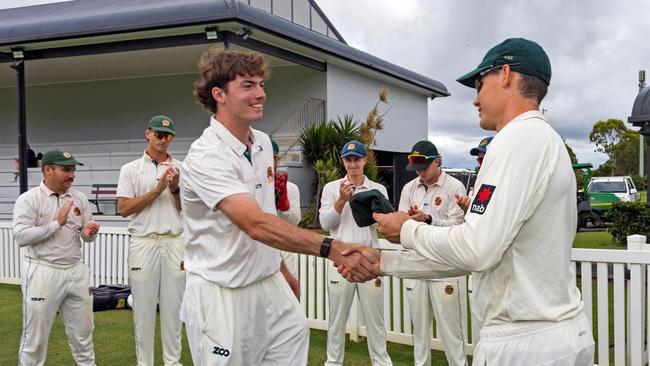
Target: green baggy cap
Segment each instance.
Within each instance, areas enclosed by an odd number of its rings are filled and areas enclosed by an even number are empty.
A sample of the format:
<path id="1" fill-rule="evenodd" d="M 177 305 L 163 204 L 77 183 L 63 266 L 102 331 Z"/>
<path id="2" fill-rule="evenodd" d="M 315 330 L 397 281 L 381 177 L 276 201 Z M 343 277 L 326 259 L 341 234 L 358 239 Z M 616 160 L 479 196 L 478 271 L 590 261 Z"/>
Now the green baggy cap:
<path id="1" fill-rule="evenodd" d="M 154 131 L 164 132 L 172 134 L 174 136 L 176 136 L 174 125 L 174 123 L 172 119 L 166 116 L 162 115 L 158 115 L 151 118 L 148 125 L 148 128 Z"/>
<path id="2" fill-rule="evenodd" d="M 375 189 L 357 193 L 352 198 L 349 203 L 355 223 L 360 227 L 368 227 L 376 222 L 372 216 L 373 212 L 382 213 L 389 213 L 394 212 L 393 207 L 385 196 L 379 191 Z"/>
<path id="3" fill-rule="evenodd" d="M 41 160 L 41 166 L 52 165 L 70 166 L 73 165 L 85 165 L 78 161 L 68 152 L 57 150 L 51 150 L 46 152 L 43 156 Z"/>
<path id="4" fill-rule="evenodd" d="M 475 80 L 489 70 L 502 65 L 509 65 L 511 70 L 524 74 L 539 78 L 549 86 L 551 78 L 551 66 L 548 56 L 544 50 L 540 45 L 533 41 L 522 38 L 509 38 L 489 50 L 479 65 L 473 70 L 457 79 L 458 82 L 471 88 L 475 88 Z"/>

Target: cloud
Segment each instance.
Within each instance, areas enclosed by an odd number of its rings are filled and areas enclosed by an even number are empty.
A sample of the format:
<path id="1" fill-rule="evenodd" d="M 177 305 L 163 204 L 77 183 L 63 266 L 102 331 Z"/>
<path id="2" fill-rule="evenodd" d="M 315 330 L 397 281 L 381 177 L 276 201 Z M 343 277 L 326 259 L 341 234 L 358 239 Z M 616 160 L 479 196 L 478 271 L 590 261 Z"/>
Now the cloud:
<path id="1" fill-rule="evenodd" d="M 650 69 L 650 49 L 645 38 L 650 32 L 650 22 L 644 21 L 648 6 L 643 0 L 620 2 L 595 0 L 588 3 L 553 0 L 513 0 L 499 3 L 482 1 L 410 0 L 395 1 L 389 0 L 317 0 L 320 6 L 350 45 L 444 83 L 451 93 L 451 97 L 435 99 L 429 106 L 430 137 L 441 141 L 441 149 L 448 148 L 446 166 L 450 161 L 461 167 L 474 167 L 474 160 L 466 154 L 482 137 L 491 134 L 478 128 L 478 114 L 471 104 L 476 92 L 455 82 L 456 78 L 475 67 L 489 48 L 508 37 L 522 37 L 534 40 L 543 46 L 551 59 L 553 74 L 549 93 L 542 105 L 552 125 L 574 149 L 580 160 L 600 164 L 606 159 L 602 154 L 594 153 L 587 136 L 596 120 L 616 118 L 626 121 L 638 92 L 637 79 L 639 69 Z"/>

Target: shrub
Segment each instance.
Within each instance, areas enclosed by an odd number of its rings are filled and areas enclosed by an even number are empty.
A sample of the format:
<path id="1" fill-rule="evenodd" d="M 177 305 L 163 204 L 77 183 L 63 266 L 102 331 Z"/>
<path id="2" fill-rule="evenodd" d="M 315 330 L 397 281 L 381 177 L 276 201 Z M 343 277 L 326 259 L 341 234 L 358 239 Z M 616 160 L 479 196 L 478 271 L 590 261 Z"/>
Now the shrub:
<path id="1" fill-rule="evenodd" d="M 627 240 L 627 236 L 636 234 L 644 235 L 650 239 L 650 208 L 643 203 L 639 202 L 615 202 L 607 213 L 606 219 L 612 223 L 608 231 L 615 239 L 617 243 L 625 245 Z"/>
<path id="2" fill-rule="evenodd" d="M 647 184 L 647 179 L 645 176 L 641 176 L 637 174 L 632 174 L 631 177 L 637 190 L 642 191 L 646 190 Z"/>

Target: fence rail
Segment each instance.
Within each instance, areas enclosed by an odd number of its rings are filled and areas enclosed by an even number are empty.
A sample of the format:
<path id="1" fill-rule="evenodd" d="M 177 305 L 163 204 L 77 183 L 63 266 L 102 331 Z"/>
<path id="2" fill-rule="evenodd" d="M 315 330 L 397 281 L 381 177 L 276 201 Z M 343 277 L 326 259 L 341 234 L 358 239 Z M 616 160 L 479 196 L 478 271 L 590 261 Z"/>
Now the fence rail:
<path id="1" fill-rule="evenodd" d="M 648 312 L 650 273 L 646 268 L 650 261 L 650 247 L 643 236 L 635 235 L 628 238 L 628 250 L 573 249 L 572 256 L 587 315 L 594 325 L 593 333 L 596 339 L 597 364 L 608 365 L 612 362 L 616 365 L 645 365 L 648 361 L 647 341 L 650 337 L 649 316 Z M 128 248 L 130 236 L 125 228 L 103 227 L 94 242 L 82 246 L 83 260 L 91 269 L 93 276 L 93 285 L 108 284 L 128 284 Z M 301 288 L 300 302 L 303 306 L 311 328 L 326 330 L 328 309 L 326 284 L 327 270 L 330 263 L 322 258 L 305 255 L 299 255 L 299 273 Z M 384 282 L 385 321 L 388 341 L 404 344 L 412 344 L 412 328 L 404 281 L 396 277 L 386 276 Z M 0 283 L 20 283 L 21 265 L 20 250 L 13 240 L 11 222 L 0 222 Z M 355 297 L 346 329 L 353 341 L 366 334 L 358 303 Z M 476 333 L 467 317 L 468 311 L 463 311 L 461 319 L 465 333 L 468 354 L 472 354 Z M 462 295 L 471 290 L 469 280 L 460 282 L 459 290 Z M 432 348 L 442 350 L 442 343 L 434 336 L 431 340 Z M 394 249 L 398 247 L 382 240 L 382 248 Z M 461 296 L 463 308 L 468 309 L 469 304 L 465 296 Z"/>

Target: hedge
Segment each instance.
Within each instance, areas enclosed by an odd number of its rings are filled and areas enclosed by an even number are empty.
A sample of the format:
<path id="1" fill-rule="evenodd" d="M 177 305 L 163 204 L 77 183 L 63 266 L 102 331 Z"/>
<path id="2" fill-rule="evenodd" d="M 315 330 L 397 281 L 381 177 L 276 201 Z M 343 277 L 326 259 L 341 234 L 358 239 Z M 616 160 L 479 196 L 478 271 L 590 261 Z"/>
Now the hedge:
<path id="1" fill-rule="evenodd" d="M 650 207 L 647 207 L 645 203 L 637 202 L 615 202 L 607 213 L 606 220 L 612 223 L 607 231 L 613 236 L 617 243 L 624 244 L 627 242 L 627 236 L 636 234 L 643 235 L 650 239 Z"/>

